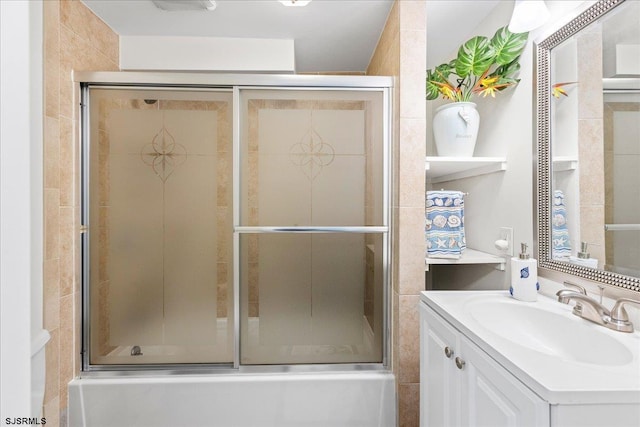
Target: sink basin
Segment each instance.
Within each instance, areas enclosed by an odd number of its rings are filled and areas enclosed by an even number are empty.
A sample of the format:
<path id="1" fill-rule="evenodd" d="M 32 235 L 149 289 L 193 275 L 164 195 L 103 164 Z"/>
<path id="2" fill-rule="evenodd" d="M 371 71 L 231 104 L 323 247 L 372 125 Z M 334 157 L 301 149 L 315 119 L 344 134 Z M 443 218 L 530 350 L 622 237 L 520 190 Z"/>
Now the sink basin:
<path id="1" fill-rule="evenodd" d="M 541 293 L 536 302 L 522 302 L 511 297 L 508 291 L 422 291 L 420 308 L 441 317 L 459 333 L 464 340 L 457 340 L 458 349 L 453 348 L 461 359 L 467 359 L 470 368 L 480 360 L 474 361 L 469 352 L 474 346 L 486 355 L 511 372 L 528 387 L 552 405 L 605 404 L 619 405 L 623 402 L 635 405 L 640 404 L 640 332 L 626 333 L 614 331 L 571 314 L 572 306 L 560 303 L 554 298 Z M 608 307 L 612 301 L 606 301 Z"/>
<path id="2" fill-rule="evenodd" d="M 502 338 L 528 349 L 570 361 L 589 364 L 614 366 L 629 364 L 633 359 L 633 354 L 625 345 L 611 336 L 611 332 L 601 327 L 566 312 L 560 313 L 545 309 L 539 304 L 521 303 L 509 298 L 469 302 L 466 306 L 467 312 L 481 327 Z"/>

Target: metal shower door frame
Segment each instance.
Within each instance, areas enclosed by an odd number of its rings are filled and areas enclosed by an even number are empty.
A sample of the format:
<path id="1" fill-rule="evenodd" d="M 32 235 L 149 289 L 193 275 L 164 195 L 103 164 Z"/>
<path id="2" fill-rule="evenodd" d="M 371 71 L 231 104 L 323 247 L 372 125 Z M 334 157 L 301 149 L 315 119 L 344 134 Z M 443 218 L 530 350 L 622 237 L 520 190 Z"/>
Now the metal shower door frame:
<path id="1" fill-rule="evenodd" d="M 80 248 L 82 253 L 81 269 L 82 293 L 81 376 L 116 376 L 170 374 L 200 374 L 228 372 L 283 372 L 389 370 L 391 329 L 390 321 L 391 315 L 391 240 L 392 236 L 391 217 L 391 143 L 392 139 L 391 114 L 393 79 L 389 77 L 367 76 L 277 75 L 128 72 L 74 72 L 73 78 L 80 95 L 79 111 L 81 159 L 80 163 L 81 228 Z M 233 294 L 234 344 L 232 364 L 204 364 L 104 365 L 90 364 L 90 319 L 89 280 L 90 276 L 89 255 L 90 240 L 89 225 L 89 160 L 90 156 L 89 101 L 89 88 L 99 88 L 207 91 L 233 91 L 233 172 Z M 318 227 L 249 227 L 240 225 L 240 91 L 246 89 L 301 90 L 377 91 L 382 93 L 383 222 L 382 226 Z M 240 262 L 239 244 L 240 235 L 244 233 L 319 233 L 338 232 L 383 234 L 383 316 L 382 363 L 286 365 L 241 365 L 240 360 Z"/>

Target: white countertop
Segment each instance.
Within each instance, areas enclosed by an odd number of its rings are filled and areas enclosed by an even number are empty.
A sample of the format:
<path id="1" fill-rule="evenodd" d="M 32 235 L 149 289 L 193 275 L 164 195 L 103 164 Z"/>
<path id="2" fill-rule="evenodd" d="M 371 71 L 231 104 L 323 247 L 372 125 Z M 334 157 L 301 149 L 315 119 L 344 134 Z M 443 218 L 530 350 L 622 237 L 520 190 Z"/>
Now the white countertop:
<path id="1" fill-rule="evenodd" d="M 614 331 L 580 318 L 572 314 L 572 306 L 560 303 L 553 299 L 539 294 L 537 302 L 524 302 L 513 299 L 507 291 L 423 291 L 420 300 L 430 307 L 499 363 L 510 371 L 526 385 L 550 404 L 629 403 L 640 403 L 640 332 L 626 333 Z M 545 310 L 561 322 L 582 322 L 576 325 L 580 336 L 571 338 L 579 342 L 586 360 L 590 358 L 589 349 L 593 349 L 593 354 L 603 353 L 607 354 L 608 350 L 598 343 L 595 349 L 588 340 L 591 334 L 601 334 L 599 343 L 606 342 L 613 344 L 611 353 L 606 356 L 604 363 L 599 363 L 597 356 L 590 363 L 531 349 L 531 340 L 537 339 L 523 326 L 523 332 L 514 339 L 506 339 L 497 329 L 495 322 L 489 327 L 480 323 L 472 313 L 471 306 L 495 304 L 524 313 L 532 309 Z M 504 316 L 504 325 L 515 321 Z M 613 355 L 615 349 L 623 351 Z M 640 325 L 635 325 L 638 330 Z"/>

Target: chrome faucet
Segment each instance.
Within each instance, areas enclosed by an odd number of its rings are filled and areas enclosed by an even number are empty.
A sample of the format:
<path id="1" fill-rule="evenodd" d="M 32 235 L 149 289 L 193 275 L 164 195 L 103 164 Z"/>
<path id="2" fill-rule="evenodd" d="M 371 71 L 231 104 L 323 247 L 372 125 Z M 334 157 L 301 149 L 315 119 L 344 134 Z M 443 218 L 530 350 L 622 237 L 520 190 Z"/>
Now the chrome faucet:
<path id="1" fill-rule="evenodd" d="M 568 288 L 573 288 L 571 289 L 564 289 L 556 293 L 559 302 L 566 304 L 570 301 L 566 295 L 572 295 L 577 292 L 583 295 L 587 295 L 586 289 L 581 286 L 568 281 L 564 281 L 563 285 Z M 581 316 L 582 304 L 577 300 L 573 310 L 574 314 Z"/>
<path id="2" fill-rule="evenodd" d="M 567 304 L 573 300 L 577 303 L 576 304 L 573 310 L 573 314 L 598 324 L 606 326 L 605 318 L 610 318 L 610 311 L 602 305 L 588 296 L 569 289 L 563 289 L 556 294 L 558 297 L 558 301 Z"/>
<path id="3" fill-rule="evenodd" d="M 633 332 L 634 330 L 632 322 L 630 321 L 627 313 L 625 309 L 624 310 L 624 305 L 631 304 L 638 306 L 640 309 L 640 301 L 626 298 L 621 298 L 616 301 L 611 311 L 611 317 L 610 322 L 616 325 L 615 329 L 620 331 L 627 332 Z"/>
<path id="4" fill-rule="evenodd" d="M 617 331 L 626 332 L 630 333 L 634 331 L 633 325 L 629 318 L 624 306 L 628 304 L 633 304 L 640 307 L 640 301 L 626 298 L 622 298 L 616 301 L 610 312 L 605 306 L 586 295 L 585 289 L 577 285 L 570 284 L 580 289 L 576 290 L 570 289 L 562 289 L 556 293 L 559 302 L 567 304 L 571 301 L 575 301 L 575 305 L 573 309 L 573 314 L 590 321 Z"/>

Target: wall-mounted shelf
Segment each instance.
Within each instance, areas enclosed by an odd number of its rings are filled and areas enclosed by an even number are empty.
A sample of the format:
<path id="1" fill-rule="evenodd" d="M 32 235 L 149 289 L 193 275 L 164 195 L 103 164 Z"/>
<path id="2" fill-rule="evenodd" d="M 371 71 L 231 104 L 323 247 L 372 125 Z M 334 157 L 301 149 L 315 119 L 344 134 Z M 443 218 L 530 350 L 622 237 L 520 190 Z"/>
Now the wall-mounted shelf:
<path id="1" fill-rule="evenodd" d="M 552 171 L 554 172 L 571 171 L 577 169 L 578 163 L 578 159 L 574 157 L 564 156 L 553 157 L 552 164 Z"/>
<path id="2" fill-rule="evenodd" d="M 425 258 L 425 271 L 429 271 L 429 265 L 449 265 L 472 264 L 496 264 L 495 268 L 501 271 L 505 271 L 506 259 L 502 257 L 469 248 L 466 248 L 459 259 L 433 258 Z"/>
<path id="3" fill-rule="evenodd" d="M 502 171 L 506 170 L 507 165 L 505 157 L 450 157 L 426 156 L 425 168 L 428 176 L 432 183 L 438 183 Z"/>

